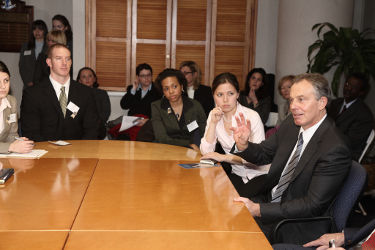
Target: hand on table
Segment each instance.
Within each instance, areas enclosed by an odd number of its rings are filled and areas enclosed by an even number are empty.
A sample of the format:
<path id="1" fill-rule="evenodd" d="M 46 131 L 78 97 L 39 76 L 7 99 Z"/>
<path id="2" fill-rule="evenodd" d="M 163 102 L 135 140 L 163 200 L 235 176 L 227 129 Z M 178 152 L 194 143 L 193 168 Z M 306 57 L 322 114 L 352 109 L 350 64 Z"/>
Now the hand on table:
<path id="1" fill-rule="evenodd" d="M 239 198 L 234 198 L 234 201 L 239 202 L 240 202 L 244 203 L 247 208 L 252 215 L 252 216 L 259 217 L 261 216 L 260 211 L 260 205 L 257 203 L 255 203 L 249 199 L 244 197 L 237 197 Z"/>

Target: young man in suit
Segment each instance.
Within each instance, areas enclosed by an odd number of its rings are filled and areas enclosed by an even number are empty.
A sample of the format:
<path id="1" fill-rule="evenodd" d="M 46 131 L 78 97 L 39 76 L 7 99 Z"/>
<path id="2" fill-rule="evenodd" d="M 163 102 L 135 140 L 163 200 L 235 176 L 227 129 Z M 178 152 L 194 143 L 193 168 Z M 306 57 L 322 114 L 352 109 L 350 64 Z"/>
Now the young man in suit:
<path id="1" fill-rule="evenodd" d="M 296 77 L 291 88 L 290 97 L 290 107 L 292 115 L 283 122 L 276 134 L 259 144 L 249 143 L 248 138 L 250 134 L 250 121 L 245 121 L 243 114 L 236 118 L 238 126 L 233 131 L 239 156 L 249 162 L 259 165 L 272 163 L 262 191 L 253 197 L 240 197 L 235 200 L 243 202 L 254 217 L 263 231 L 269 239 L 275 225 L 283 219 L 287 219 L 325 215 L 329 213 L 331 204 L 340 188 L 346 176 L 351 165 L 350 153 L 345 143 L 341 138 L 332 121 L 326 114 L 326 107 L 330 93 L 329 85 L 326 79 L 319 74 L 303 74 Z M 327 232 L 329 226 L 325 223 L 311 223 L 309 225 L 296 223 L 288 226 L 287 230 L 282 230 L 282 242 L 302 244 L 315 239 Z"/>
<path id="2" fill-rule="evenodd" d="M 343 98 L 337 98 L 330 103 L 328 110 L 328 115 L 335 120 L 335 123 L 338 128 L 344 135 L 349 148 L 351 149 L 353 160 L 358 160 L 366 144 L 367 139 L 374 126 L 374 121 L 372 113 L 368 106 L 364 103 L 363 99 L 368 92 L 369 86 L 367 78 L 362 73 L 352 73 L 347 79 L 343 87 Z"/>
<path id="3" fill-rule="evenodd" d="M 89 88 L 70 79 L 70 71 L 72 63 L 70 50 L 65 46 L 60 44 L 56 44 L 49 48 L 48 53 L 47 63 L 50 69 L 50 76 L 44 80 L 38 85 L 24 90 L 21 106 L 21 123 L 22 135 L 27 137 L 35 141 L 62 140 L 97 139 L 99 122 L 95 103 L 92 92 Z"/>

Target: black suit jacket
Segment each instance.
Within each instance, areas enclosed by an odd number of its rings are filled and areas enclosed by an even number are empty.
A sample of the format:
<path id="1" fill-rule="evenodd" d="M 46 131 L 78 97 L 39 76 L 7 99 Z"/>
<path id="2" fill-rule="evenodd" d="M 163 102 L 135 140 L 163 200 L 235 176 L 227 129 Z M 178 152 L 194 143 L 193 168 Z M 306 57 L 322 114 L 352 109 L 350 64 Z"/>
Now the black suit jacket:
<path id="1" fill-rule="evenodd" d="M 367 139 L 374 125 L 373 115 L 369 108 L 361 99 L 357 99 L 348 109 L 340 114 L 339 113 L 343 104 L 344 100 L 343 98 L 339 98 L 332 101 L 328 109 L 328 114 L 331 118 L 335 120 L 335 123 L 339 130 L 345 135 L 345 139 L 352 153 L 352 160 L 358 160 L 366 144 Z"/>
<path id="2" fill-rule="evenodd" d="M 215 105 L 211 88 L 208 86 L 207 86 L 200 84 L 198 88 L 194 91 L 194 99 L 198 101 L 201 105 L 203 108 L 207 117 L 212 109 L 216 106 Z"/>
<path id="3" fill-rule="evenodd" d="M 56 93 L 53 88 L 49 78 L 42 81 L 39 85 L 24 89 L 21 107 L 21 123 L 22 135 L 36 141 L 58 140 L 93 139 L 98 139 L 98 133 L 99 121 L 95 103 L 92 90 L 88 87 L 71 80 L 68 97 L 68 104 L 72 102 L 80 108 L 77 114 L 73 119 L 71 111 L 67 109 L 65 118 L 64 118 Z"/>
<path id="4" fill-rule="evenodd" d="M 131 93 L 132 85 L 128 86 L 127 91 L 127 93 L 123 96 L 121 100 L 120 105 L 122 109 L 129 109 L 128 115 L 142 114 L 148 116 L 150 119 L 151 115 L 151 103 L 155 101 L 160 99 L 162 95 L 160 93 L 153 83 L 151 90 L 147 92 L 145 96 L 141 99 L 141 89 L 137 90 L 134 96 Z"/>
<path id="5" fill-rule="evenodd" d="M 251 197 L 255 202 L 260 202 L 260 209 L 261 215 L 260 222 L 265 225 L 269 225 L 269 228 L 283 219 L 291 218 L 312 217 L 327 214 L 329 213 L 329 209 L 346 176 L 351 165 L 350 152 L 334 125 L 330 118 L 326 118 L 319 127 L 307 145 L 297 165 L 290 184 L 283 194 L 281 202 L 277 203 L 271 203 L 271 191 L 278 183 L 283 170 L 290 156 L 297 141 L 300 127 L 295 125 L 291 115 L 281 125 L 278 131 L 271 137 L 259 144 L 250 143 L 246 150 L 237 154 L 244 159 L 257 165 L 264 165 L 272 162 L 263 191 L 255 197 Z M 291 243 L 302 243 L 318 238 L 321 234 L 326 233 L 326 225 L 320 224 L 312 224 L 307 231 L 306 226 L 294 225 L 289 228 L 288 233 L 292 239 L 286 239 Z M 298 238 L 298 242 L 292 240 Z"/>

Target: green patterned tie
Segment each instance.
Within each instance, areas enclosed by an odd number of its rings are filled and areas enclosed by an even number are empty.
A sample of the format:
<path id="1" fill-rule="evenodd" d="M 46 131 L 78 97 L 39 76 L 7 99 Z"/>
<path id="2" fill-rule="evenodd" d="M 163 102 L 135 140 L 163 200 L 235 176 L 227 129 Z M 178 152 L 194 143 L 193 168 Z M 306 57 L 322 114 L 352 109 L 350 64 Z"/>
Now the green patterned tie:
<path id="1" fill-rule="evenodd" d="M 59 100 L 62 112 L 63 112 L 65 118 L 66 113 L 67 99 L 65 92 L 65 87 L 61 87 L 61 91 L 60 93 Z"/>

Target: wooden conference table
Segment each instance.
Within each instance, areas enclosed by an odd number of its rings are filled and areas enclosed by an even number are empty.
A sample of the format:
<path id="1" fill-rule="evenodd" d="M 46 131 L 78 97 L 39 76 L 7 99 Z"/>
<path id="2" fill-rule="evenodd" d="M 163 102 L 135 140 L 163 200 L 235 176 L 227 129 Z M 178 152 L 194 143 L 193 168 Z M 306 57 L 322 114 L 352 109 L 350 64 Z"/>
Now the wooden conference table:
<path id="1" fill-rule="evenodd" d="M 0 249 L 271 249 L 270 245 L 244 205 L 232 201 L 238 195 L 221 167 L 196 169 L 185 169 L 177 165 L 181 163 L 191 163 L 199 161 L 200 155 L 190 149 L 169 145 L 138 142 L 116 141 L 69 141 L 73 144 L 66 146 L 57 146 L 44 142 L 36 144 L 36 148 L 49 150 L 47 154 L 39 159 L 0 159 L 1 166 L 15 168 L 15 175 L 4 185 L 0 187 Z"/>

